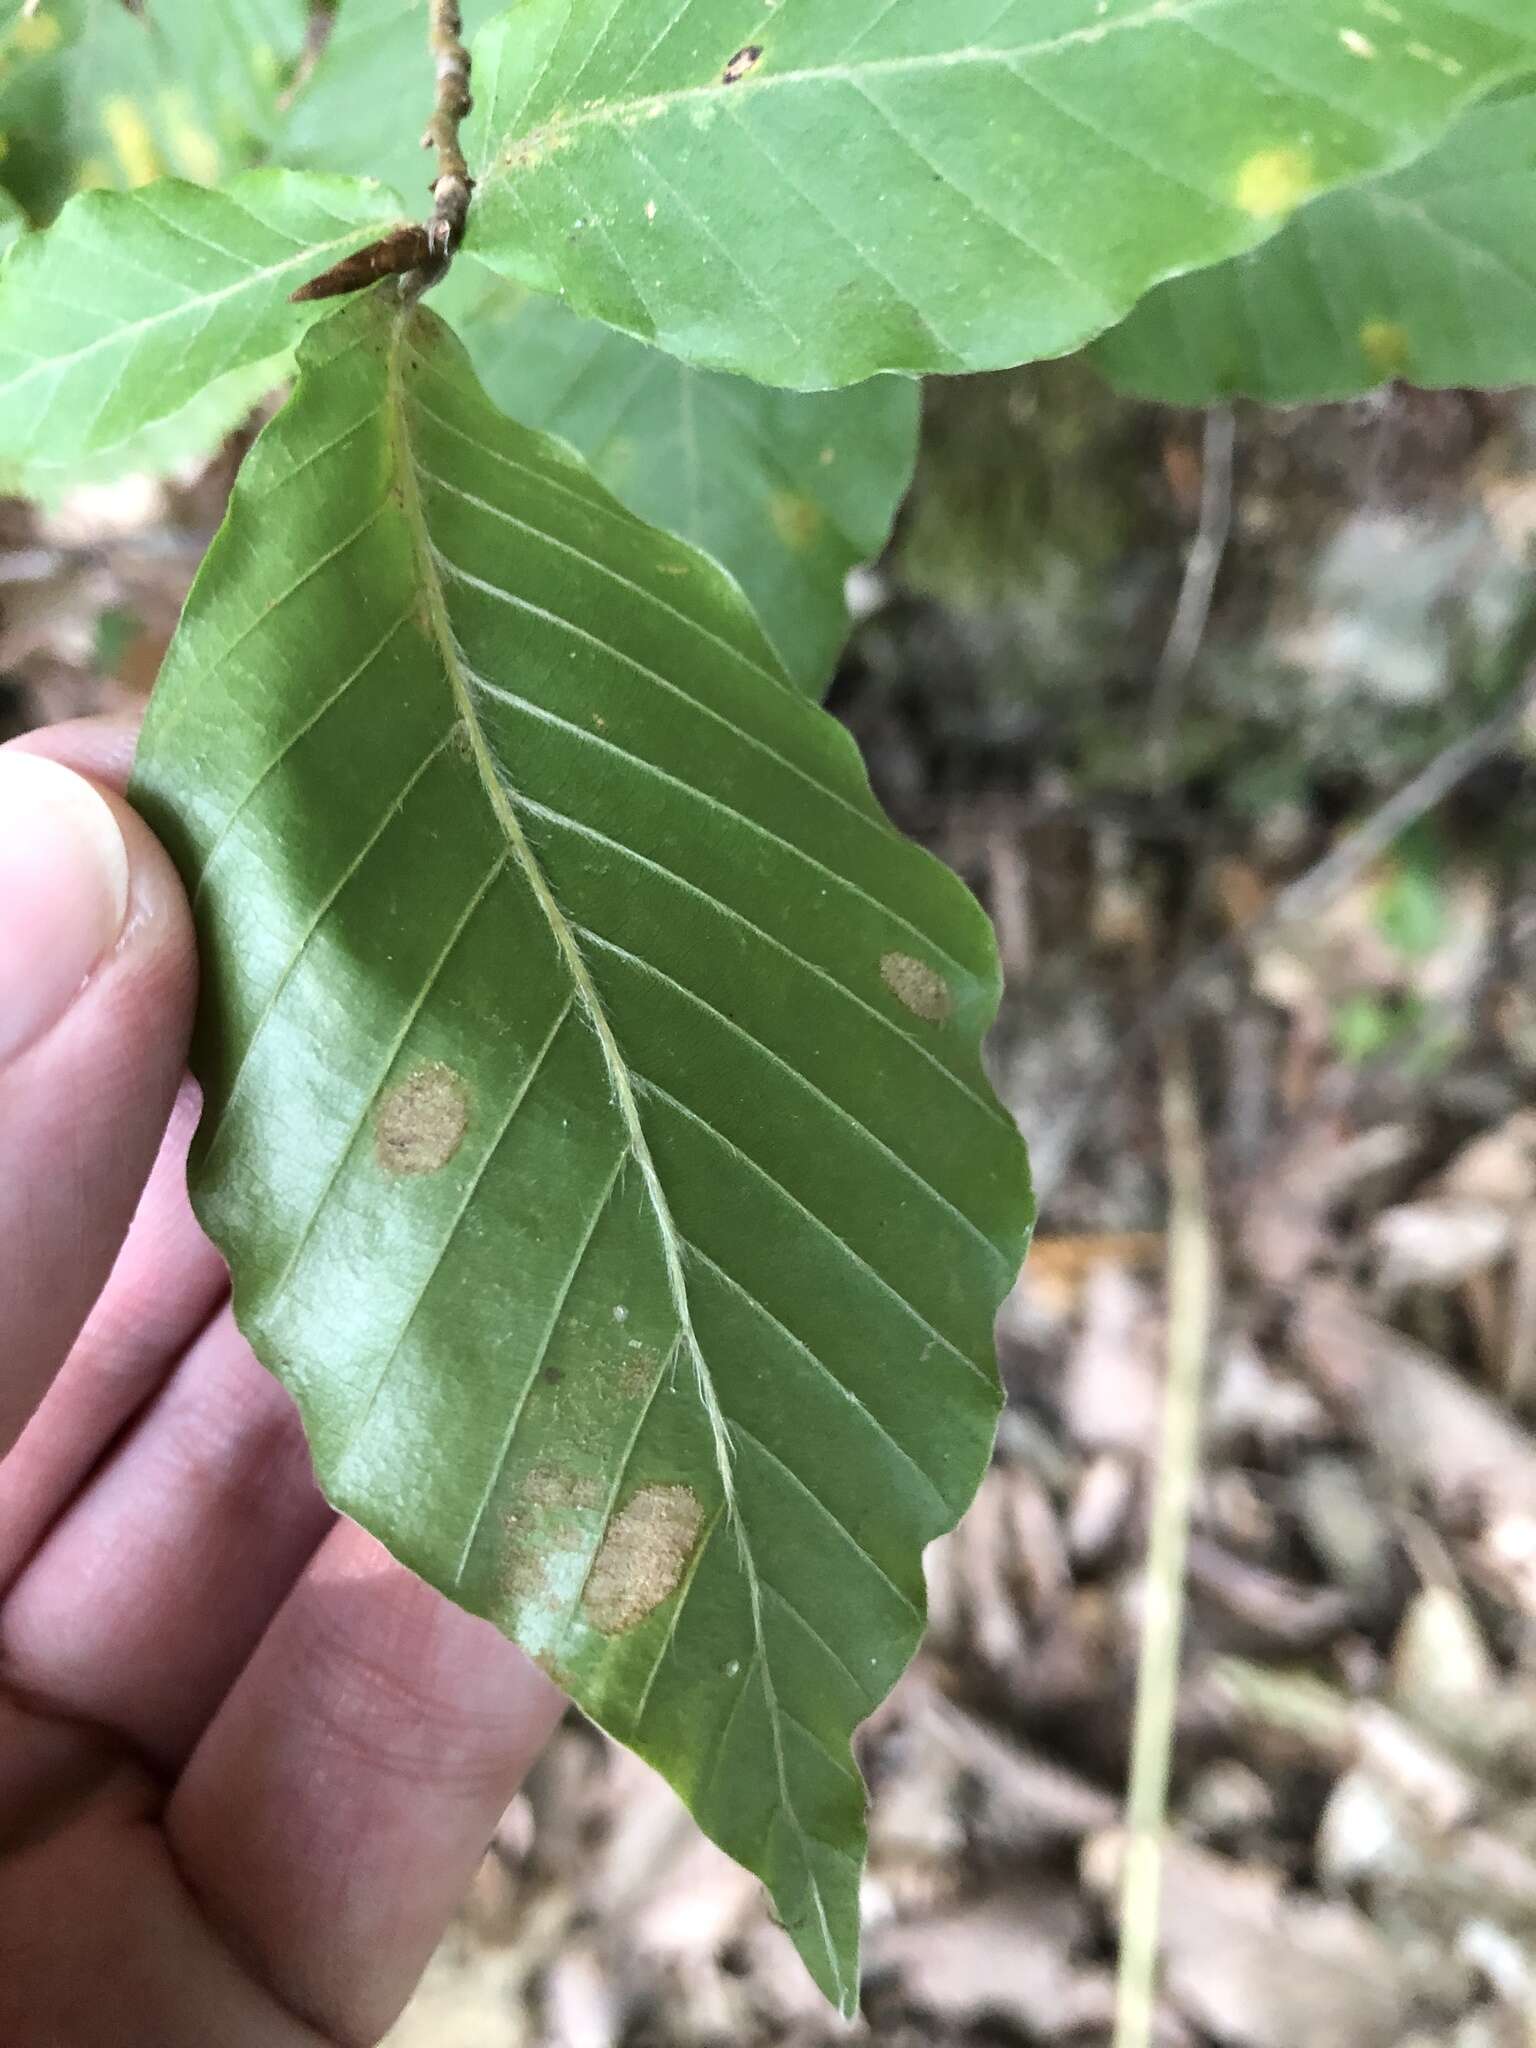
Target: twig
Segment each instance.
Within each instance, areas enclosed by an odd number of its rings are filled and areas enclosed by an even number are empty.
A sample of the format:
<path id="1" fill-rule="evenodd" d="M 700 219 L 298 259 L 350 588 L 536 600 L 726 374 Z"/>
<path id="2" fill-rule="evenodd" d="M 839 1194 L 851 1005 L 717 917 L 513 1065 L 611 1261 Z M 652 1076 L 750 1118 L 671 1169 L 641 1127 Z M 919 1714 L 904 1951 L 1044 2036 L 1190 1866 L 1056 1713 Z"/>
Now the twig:
<path id="1" fill-rule="evenodd" d="M 339 0 L 311 0 L 303 49 L 290 81 L 278 98 L 278 109 L 286 114 L 306 89 L 328 47 L 335 29 Z"/>
<path id="2" fill-rule="evenodd" d="M 1518 742 L 1536 711 L 1536 671 L 1534 667 L 1510 702 L 1471 734 L 1447 747 L 1305 874 L 1278 894 L 1257 919 L 1207 949 L 1176 974 L 1142 1014 L 1137 1024 L 1084 1080 L 1073 1113 L 1062 1121 L 1055 1134 L 1051 1182 L 1036 1189 L 1043 1207 L 1053 1186 L 1065 1176 L 1091 1123 L 1114 1098 L 1141 1048 L 1180 1017 L 1212 974 L 1235 963 L 1257 943 L 1289 925 L 1313 919 L 1366 872 L 1416 821 L 1445 801 L 1464 780 Z"/>
<path id="3" fill-rule="evenodd" d="M 1122 1884 L 1115 2048 L 1147 2048 L 1152 2039 L 1160 1920 L 1162 1847 L 1178 1689 L 1191 1509 L 1199 1458 L 1201 1400 L 1216 1289 L 1216 1255 L 1208 1211 L 1199 1115 L 1187 1045 L 1180 1036 L 1168 1045 L 1164 1058 L 1162 1109 L 1169 1178 L 1167 1375 L 1151 1517 L 1127 1812 L 1127 1839 Z"/>
<path id="4" fill-rule="evenodd" d="M 1216 586 L 1231 534 L 1236 421 L 1231 406 L 1213 406 L 1205 415 L 1202 458 L 1201 507 L 1197 532 L 1188 555 L 1175 614 L 1156 674 L 1148 723 L 1148 744 L 1158 778 L 1166 775 L 1183 692 L 1205 637 Z"/>
<path id="5" fill-rule="evenodd" d="M 437 176 L 433 184 L 434 212 L 428 231 L 434 255 L 445 266 L 463 236 L 473 188 L 460 140 L 461 125 L 472 109 L 470 87 L 471 59 L 463 38 L 463 26 L 459 0 L 430 0 L 428 39 L 436 70 L 436 94 L 433 116 L 422 139 L 422 146 L 437 151 Z"/>
<path id="6" fill-rule="evenodd" d="M 458 0 L 429 0 L 428 44 L 435 63 L 435 107 L 421 144 L 437 153 L 437 173 L 432 185 L 434 211 L 426 224 L 399 226 L 299 287 L 290 297 L 295 304 L 345 295 L 390 275 L 403 278 L 402 290 L 413 299 L 443 278 L 464 233 L 474 186 L 459 139 L 462 123 L 472 109 L 470 54 L 462 38 L 462 18 Z"/>

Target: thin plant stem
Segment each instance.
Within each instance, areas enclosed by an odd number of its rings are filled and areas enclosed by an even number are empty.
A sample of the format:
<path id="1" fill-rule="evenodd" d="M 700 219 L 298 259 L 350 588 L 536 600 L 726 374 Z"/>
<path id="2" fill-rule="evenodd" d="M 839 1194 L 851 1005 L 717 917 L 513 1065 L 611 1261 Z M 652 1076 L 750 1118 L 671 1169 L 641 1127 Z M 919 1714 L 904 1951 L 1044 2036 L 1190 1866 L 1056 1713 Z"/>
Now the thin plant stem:
<path id="1" fill-rule="evenodd" d="M 1148 2048 L 1153 2036 L 1162 1885 L 1162 1852 L 1180 1672 L 1190 1517 L 1199 1464 L 1202 1395 L 1217 1285 L 1215 1245 L 1209 1216 L 1198 1106 L 1186 1040 L 1178 1033 L 1169 1040 L 1163 1058 L 1162 1115 L 1169 1184 L 1167 1369 L 1158 1460 L 1152 1499 L 1121 1893 L 1121 1931 L 1114 2048 Z"/>
<path id="2" fill-rule="evenodd" d="M 1171 767 L 1172 747 L 1185 689 L 1203 644 L 1232 529 L 1236 419 L 1232 407 L 1220 404 L 1206 412 L 1203 433 L 1201 500 L 1198 529 L 1187 558 L 1176 610 L 1156 673 L 1149 724 L 1150 749 L 1158 777 L 1165 780 Z"/>
<path id="3" fill-rule="evenodd" d="M 471 58 L 463 39 L 463 25 L 459 0 L 430 0 L 428 43 L 435 65 L 435 97 L 433 114 L 422 139 L 423 147 L 436 150 L 437 175 L 433 185 L 434 213 L 429 228 L 434 254 L 445 264 L 462 238 L 474 187 L 461 144 L 461 125 L 473 107 L 470 90 Z"/>

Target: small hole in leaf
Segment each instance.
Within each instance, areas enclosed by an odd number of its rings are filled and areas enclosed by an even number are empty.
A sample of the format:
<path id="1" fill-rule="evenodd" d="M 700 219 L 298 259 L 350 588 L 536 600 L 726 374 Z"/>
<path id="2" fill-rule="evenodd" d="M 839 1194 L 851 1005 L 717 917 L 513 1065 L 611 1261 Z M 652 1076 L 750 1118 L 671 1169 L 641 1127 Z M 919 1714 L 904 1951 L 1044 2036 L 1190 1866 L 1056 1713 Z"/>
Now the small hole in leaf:
<path id="1" fill-rule="evenodd" d="M 730 58 L 723 71 L 721 81 L 722 85 L 731 85 L 744 79 L 757 67 L 763 56 L 763 46 L 749 45 L 740 49 Z"/>

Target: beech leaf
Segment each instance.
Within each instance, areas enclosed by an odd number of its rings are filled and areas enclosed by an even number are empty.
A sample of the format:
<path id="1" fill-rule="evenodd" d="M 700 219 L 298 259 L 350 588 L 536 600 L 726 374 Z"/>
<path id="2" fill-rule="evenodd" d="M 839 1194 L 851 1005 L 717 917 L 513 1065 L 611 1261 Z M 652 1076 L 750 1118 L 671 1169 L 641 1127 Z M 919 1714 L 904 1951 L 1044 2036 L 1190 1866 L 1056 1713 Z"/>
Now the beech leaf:
<path id="1" fill-rule="evenodd" d="M 990 1324 L 1025 1248 L 1031 1209 L 1022 1143 L 983 1078 L 978 1048 L 1000 994 L 993 934 L 957 878 L 890 828 L 847 732 L 789 684 L 735 586 L 709 560 L 624 511 L 564 445 L 512 424 L 487 400 L 449 329 L 382 286 L 311 331 L 294 395 L 249 456 L 155 692 L 133 793 L 180 862 L 199 921 L 205 977 L 194 1061 L 207 1104 L 191 1167 L 197 1212 L 232 1263 L 236 1314 L 259 1355 L 296 1393 L 326 1493 L 429 1581 L 521 1642 L 601 1724 L 667 1774 L 715 1840 L 764 1879 L 818 1983 L 853 2010 L 865 1801 L 850 1738 L 911 1657 L 923 1624 L 922 1548 L 959 1518 L 986 1467 L 1000 1398 Z"/>
<path id="2" fill-rule="evenodd" d="M 1246 257 L 1160 287 L 1094 349 L 1094 359 L 1113 383 L 1135 395 L 1201 405 L 1239 394 L 1283 404 L 1345 399 L 1398 377 L 1419 386 L 1494 388 L 1536 382 L 1536 81 L 1526 81 L 1471 111 L 1440 145 L 1406 169 L 1322 199 L 1302 211 L 1274 240 Z"/>
<path id="3" fill-rule="evenodd" d="M 794 680 L 816 696 L 824 690 L 849 627 L 845 588 L 848 570 L 879 556 L 912 478 L 916 457 L 921 394 L 915 380 L 889 376 L 828 394 L 776 390 L 727 373 L 698 370 L 598 322 L 582 320 L 554 300 L 506 285 L 466 259 L 449 276 L 450 320 L 464 339 L 489 394 L 519 421 L 562 436 L 587 457 L 599 479 L 636 513 L 710 553 L 736 576 Z"/>
<path id="4" fill-rule="evenodd" d="M 883 370 L 952 372 L 997 367 L 1064 353 L 1113 325 L 1161 278 L 1222 260 L 1267 239 L 1306 199 L 1419 154 L 1477 97 L 1536 61 L 1536 16 L 1525 0 L 1168 0 L 675 0 L 524 0 L 478 37 L 475 60 L 480 185 L 467 246 L 506 275 L 690 360 L 805 389 L 844 384 Z"/>
<path id="5" fill-rule="evenodd" d="M 22 236 L 0 266 L 0 484 L 45 495 L 63 484 L 151 465 L 168 444 L 179 454 L 213 442 L 252 400 L 284 373 L 292 347 L 321 309 L 289 305 L 288 292 L 347 251 L 369 242 L 400 212 L 397 198 L 367 181 L 263 170 L 240 175 L 219 192 L 171 179 L 129 193 L 89 192 L 71 200 L 51 229 Z M 188 432 L 164 434 L 178 420 Z"/>

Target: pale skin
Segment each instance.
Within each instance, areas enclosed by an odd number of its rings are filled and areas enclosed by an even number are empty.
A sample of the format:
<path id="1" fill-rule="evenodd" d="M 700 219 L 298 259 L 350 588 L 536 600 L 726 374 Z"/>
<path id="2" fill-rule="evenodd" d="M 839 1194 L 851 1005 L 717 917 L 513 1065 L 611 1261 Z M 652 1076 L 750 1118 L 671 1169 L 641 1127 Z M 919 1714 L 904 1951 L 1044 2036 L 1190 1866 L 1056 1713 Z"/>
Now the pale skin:
<path id="1" fill-rule="evenodd" d="M 122 798 L 134 739 L 126 727 L 59 727 L 0 748 L 0 2039 L 11 2048 L 353 2048 L 379 2040 L 408 1997 L 517 1785 L 560 1714 L 559 1694 L 513 1647 L 415 1580 L 317 1494 L 292 1402 L 255 1361 L 232 1322 L 223 1265 L 192 1219 L 183 1170 L 197 1102 L 183 1075 L 198 971 L 186 901 L 169 860 Z M 67 860 L 18 857 L 4 825 L 40 802 L 63 818 L 78 795 L 47 770 L 12 767 L 13 754 L 42 757 L 88 779 L 83 826 L 121 885 L 117 902 L 77 885 Z"/>

